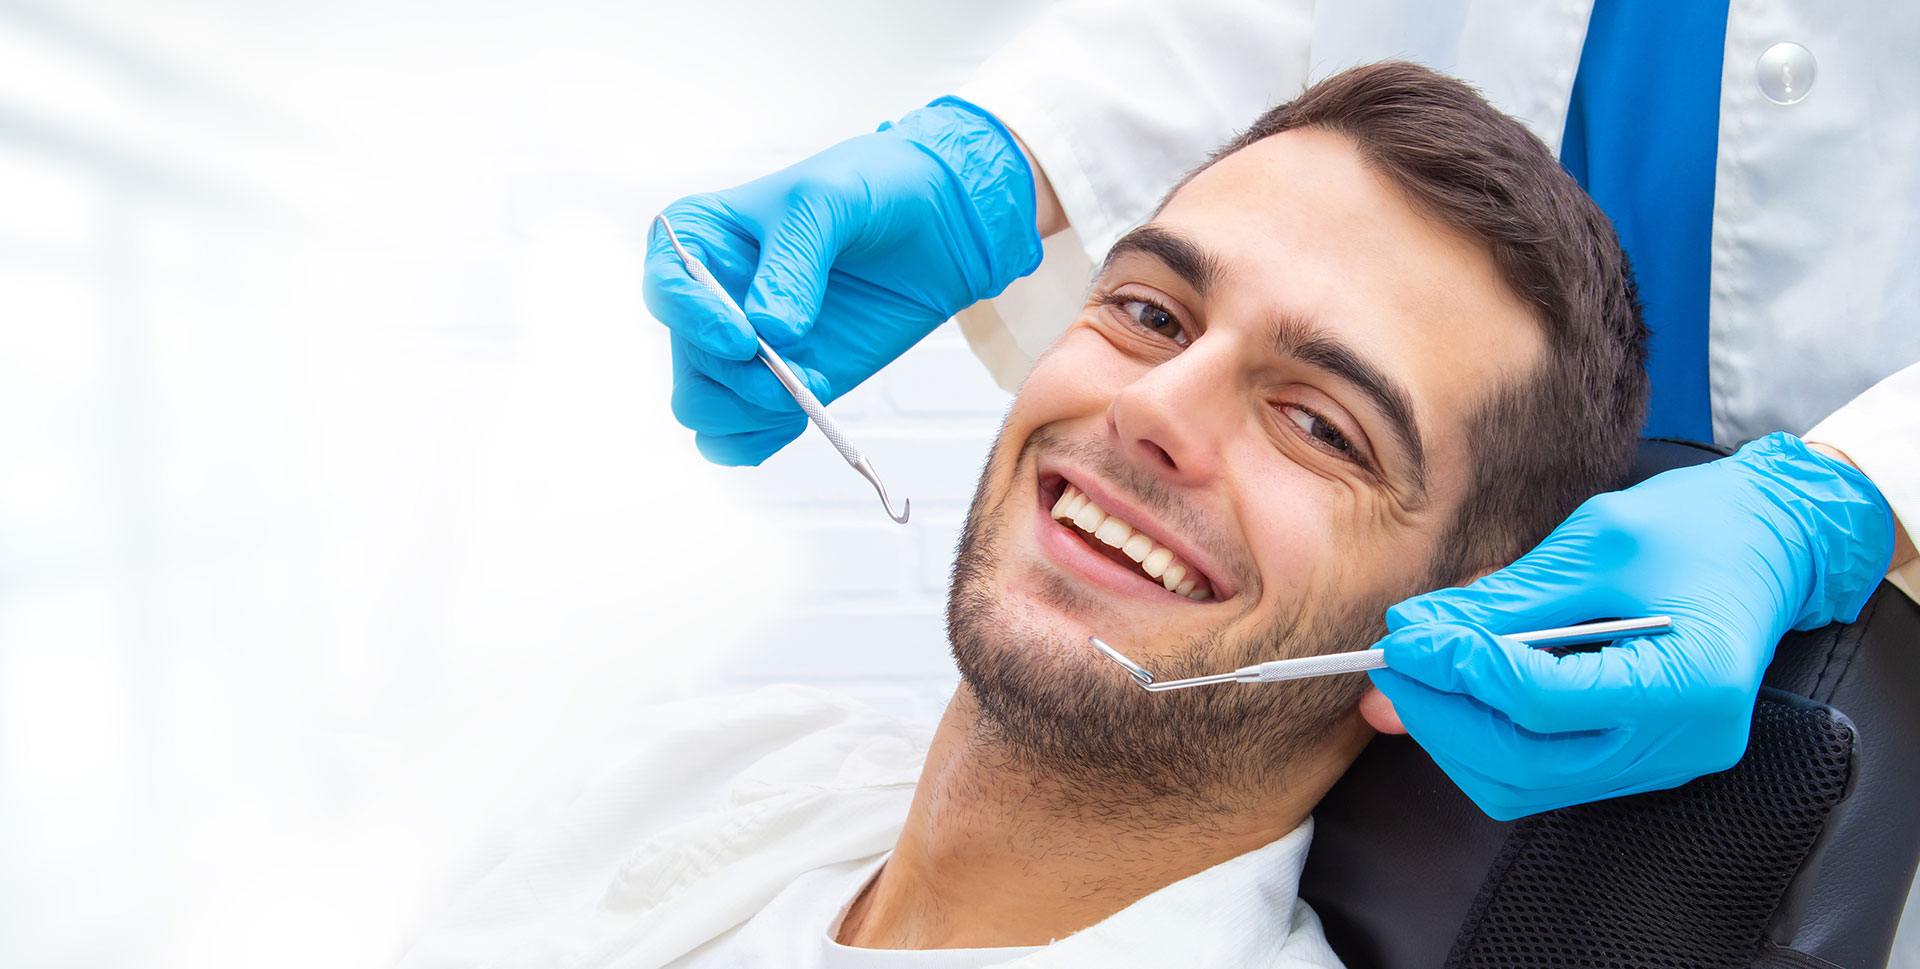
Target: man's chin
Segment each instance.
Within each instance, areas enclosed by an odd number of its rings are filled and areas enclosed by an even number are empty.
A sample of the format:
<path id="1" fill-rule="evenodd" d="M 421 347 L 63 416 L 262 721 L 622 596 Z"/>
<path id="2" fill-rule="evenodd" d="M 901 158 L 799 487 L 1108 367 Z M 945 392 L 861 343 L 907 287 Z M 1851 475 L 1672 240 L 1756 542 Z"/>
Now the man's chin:
<path id="1" fill-rule="evenodd" d="M 969 525 L 949 595 L 948 630 L 953 656 L 976 709 L 976 735 L 1014 763 L 1091 796 L 1136 802 L 1178 800 L 1194 811 L 1238 809 L 1264 789 L 1263 781 L 1284 777 L 1289 765 L 1315 755 L 1323 738 L 1355 706 L 1368 681 L 1352 676 L 1255 686 L 1235 685 L 1167 693 L 1148 693 L 1088 644 L 1081 622 L 1059 615 L 1055 604 L 1002 595 L 991 576 L 992 535 Z M 1149 663 L 1157 675 L 1168 678 L 1217 672 L 1248 662 L 1326 646 L 1312 631 L 1289 622 L 1254 640 L 1229 642 L 1220 632 L 1208 632 L 1158 644 Z"/>
<path id="2" fill-rule="evenodd" d="M 999 474 L 1008 455 L 997 445 L 972 501 L 955 563 L 948 604 L 948 633 L 956 664 L 978 707 L 979 736 L 1036 773 L 1105 797 L 1135 799 L 1177 797 L 1194 810 L 1258 795 L 1257 778 L 1269 778 L 1306 756 L 1354 706 L 1366 685 L 1365 677 L 1353 676 L 1270 685 L 1148 693 L 1085 642 L 1091 623 L 1128 644 L 1152 643 L 1150 666 L 1161 677 L 1199 675 L 1282 656 L 1366 647 L 1371 641 L 1366 620 L 1356 614 L 1333 626 L 1339 634 L 1308 628 L 1302 615 L 1285 616 L 1263 632 L 1232 638 L 1217 630 L 1179 634 L 1157 626 L 1152 617 L 1123 608 L 1038 561 L 1022 566 L 1008 562 L 1008 515 L 1021 512 L 1009 497 L 1030 474 Z M 1011 470 L 1031 471 L 1031 439 Z M 1002 571 L 1012 569 L 1020 590 L 1009 594 Z"/>
<path id="3" fill-rule="evenodd" d="M 1248 777 L 1275 766 L 1248 740 L 1274 724 L 1245 703 L 1269 707 L 1280 698 L 1205 692 L 1158 694 L 1142 690 L 1124 672 L 1096 652 L 1078 632 L 1061 631 L 1058 623 L 1034 622 L 1022 610 L 992 596 L 956 589 L 949 605 L 949 634 L 956 663 L 977 710 L 973 727 L 978 738 L 1033 775 L 1071 787 L 1084 796 L 1134 803 L 1177 801 L 1198 812 L 1207 803 L 1238 809 L 1254 793 Z M 1185 667 L 1218 646 L 1215 641 L 1185 642 L 1174 665 Z"/>

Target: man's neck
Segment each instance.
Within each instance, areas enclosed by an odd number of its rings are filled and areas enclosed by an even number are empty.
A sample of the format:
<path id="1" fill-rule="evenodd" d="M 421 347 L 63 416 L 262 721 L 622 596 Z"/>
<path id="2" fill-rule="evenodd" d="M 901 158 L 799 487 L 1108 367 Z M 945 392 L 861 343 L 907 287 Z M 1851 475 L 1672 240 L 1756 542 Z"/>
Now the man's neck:
<path id="1" fill-rule="evenodd" d="M 1296 828 L 1369 734 L 1355 716 L 1329 736 L 1327 766 L 1300 765 L 1264 796 L 1231 798 L 1245 808 L 1222 810 L 1219 800 L 1095 796 L 1028 768 L 981 736 L 976 701 L 963 685 L 941 720 L 902 832 L 885 867 L 849 910 L 837 938 L 842 944 L 868 948 L 929 949 L 1043 945 L 1093 925 L 1153 891 L 1276 840 Z"/>

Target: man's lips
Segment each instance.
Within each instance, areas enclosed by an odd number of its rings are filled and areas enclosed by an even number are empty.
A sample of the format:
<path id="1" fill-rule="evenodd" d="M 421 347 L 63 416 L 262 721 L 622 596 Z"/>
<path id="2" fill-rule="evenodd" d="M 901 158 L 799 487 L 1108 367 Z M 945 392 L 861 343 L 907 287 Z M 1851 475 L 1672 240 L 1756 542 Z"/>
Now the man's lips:
<path id="1" fill-rule="evenodd" d="M 1193 605 L 1208 604 L 1229 598 L 1234 591 L 1212 573 L 1200 569 L 1185 550 L 1167 538 L 1168 530 L 1132 508 L 1126 508 L 1091 476 L 1069 476 L 1070 472 L 1044 471 L 1037 476 L 1037 495 L 1041 519 L 1037 526 L 1041 543 L 1051 556 L 1095 584 L 1117 594 L 1142 597 L 1161 603 L 1174 600 Z"/>

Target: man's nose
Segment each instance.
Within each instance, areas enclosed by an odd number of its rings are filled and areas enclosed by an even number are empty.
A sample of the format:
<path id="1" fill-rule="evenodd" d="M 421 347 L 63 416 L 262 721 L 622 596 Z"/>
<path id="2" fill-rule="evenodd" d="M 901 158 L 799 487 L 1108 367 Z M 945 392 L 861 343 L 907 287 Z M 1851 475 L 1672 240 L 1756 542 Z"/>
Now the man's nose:
<path id="1" fill-rule="evenodd" d="M 1152 368 L 1114 394 L 1107 411 L 1108 428 L 1123 456 L 1175 481 L 1192 484 L 1208 480 L 1221 471 L 1225 438 L 1243 415 L 1237 403 L 1242 379 L 1229 341 L 1211 333 L 1212 340 L 1199 339 L 1176 356 Z"/>

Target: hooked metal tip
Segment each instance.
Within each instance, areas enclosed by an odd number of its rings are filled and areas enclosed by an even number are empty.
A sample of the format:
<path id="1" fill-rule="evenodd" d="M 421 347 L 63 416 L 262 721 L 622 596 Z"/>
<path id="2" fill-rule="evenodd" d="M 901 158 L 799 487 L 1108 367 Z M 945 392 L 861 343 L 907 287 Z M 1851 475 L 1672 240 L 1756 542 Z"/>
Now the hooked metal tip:
<path id="1" fill-rule="evenodd" d="M 890 502 L 882 488 L 880 494 L 883 505 L 889 516 L 897 523 L 907 524 L 910 514 L 910 499 L 904 499 L 901 512 L 896 514 L 892 511 Z"/>
<path id="2" fill-rule="evenodd" d="M 1144 687 L 1150 687 L 1155 679 L 1154 675 L 1095 636 L 1090 636 L 1089 641 L 1095 648 L 1125 669 L 1134 680 Z"/>
<path id="3" fill-rule="evenodd" d="M 887 514 L 897 523 L 904 524 L 908 522 L 911 508 L 911 499 L 904 500 L 901 511 L 895 514 L 890 499 L 884 486 L 868 461 L 863 457 L 852 466 L 873 484 Z"/>

